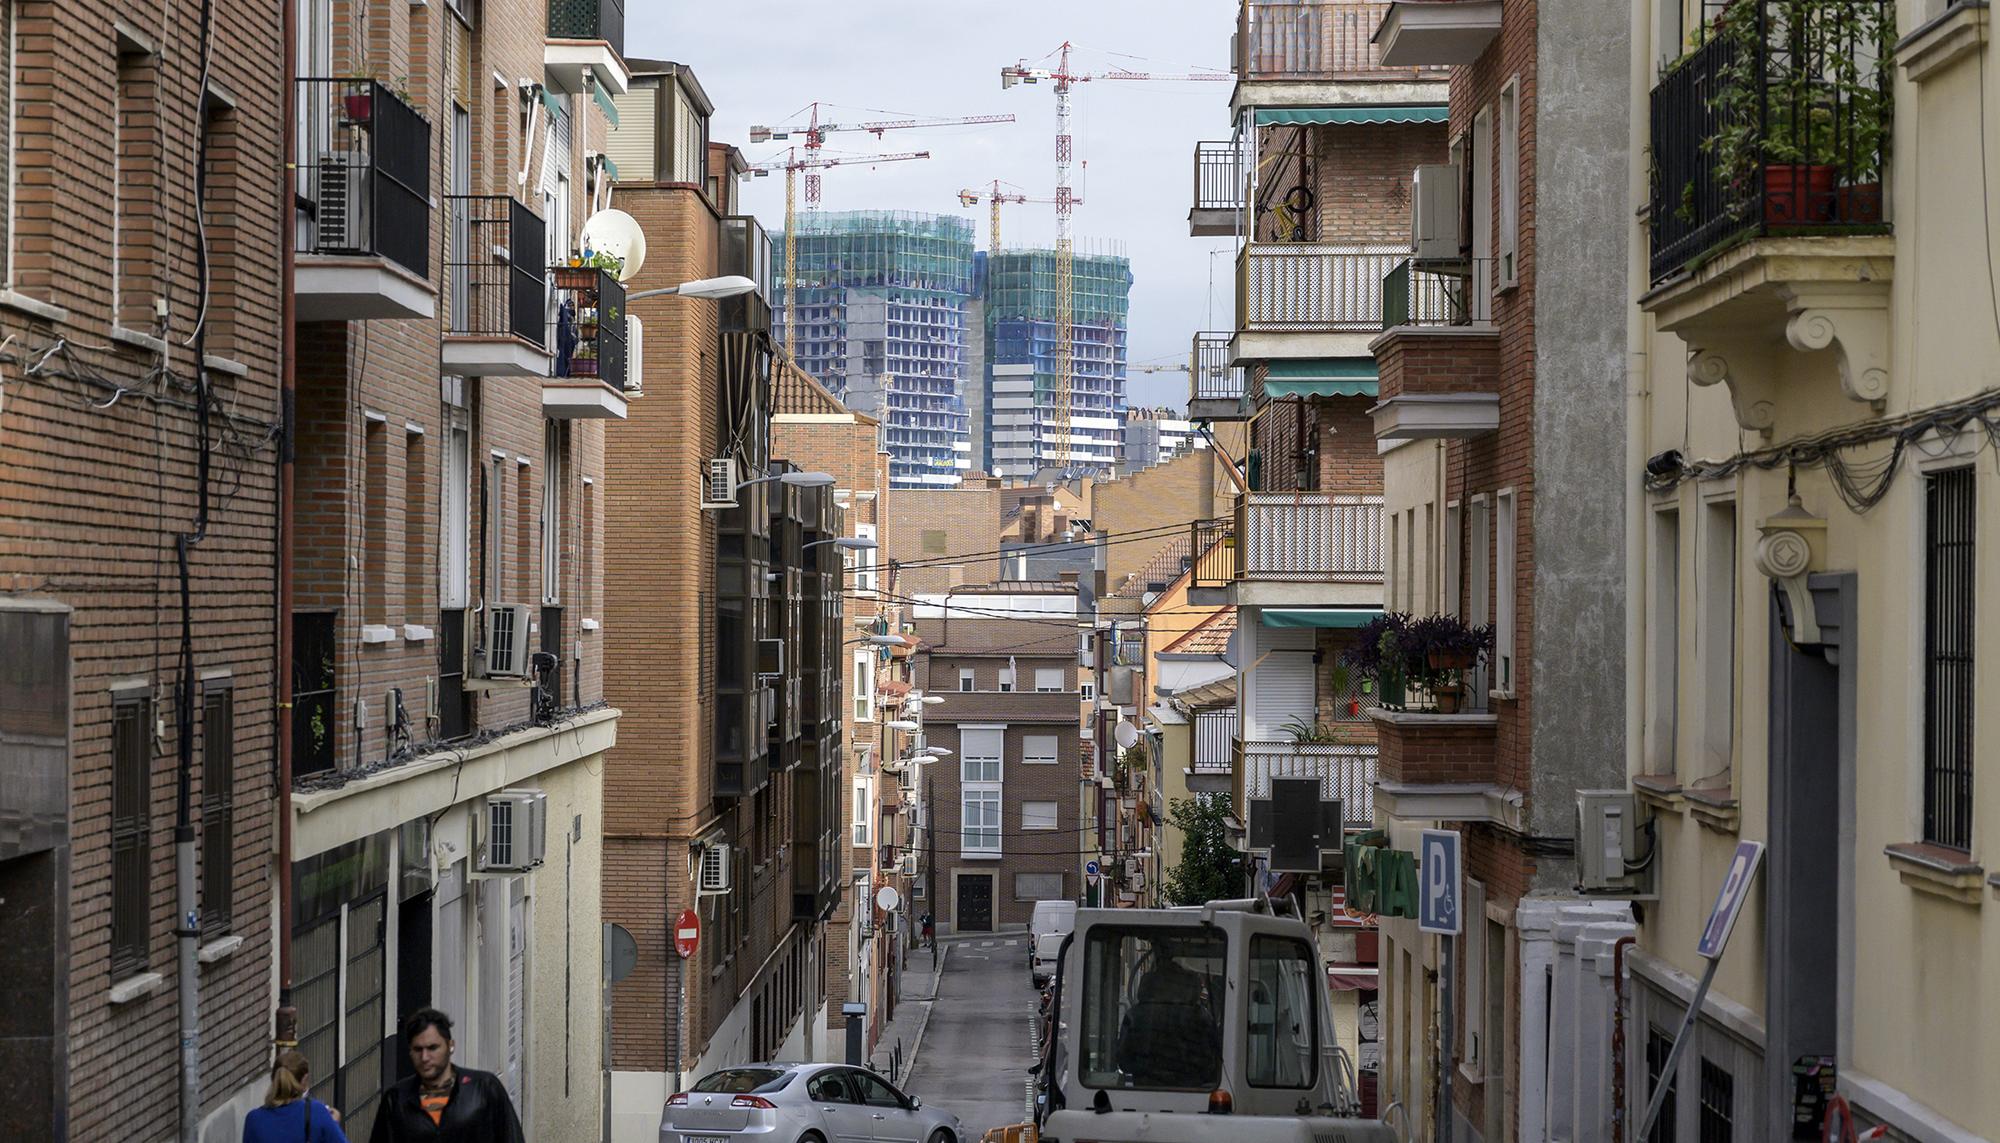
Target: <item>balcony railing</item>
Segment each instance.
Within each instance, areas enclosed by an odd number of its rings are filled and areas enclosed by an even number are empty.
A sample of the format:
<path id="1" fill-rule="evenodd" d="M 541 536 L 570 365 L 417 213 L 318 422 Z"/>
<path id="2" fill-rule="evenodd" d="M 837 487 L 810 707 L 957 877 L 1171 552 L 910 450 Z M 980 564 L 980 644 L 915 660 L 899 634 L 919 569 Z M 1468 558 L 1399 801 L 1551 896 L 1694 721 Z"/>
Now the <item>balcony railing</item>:
<path id="1" fill-rule="evenodd" d="M 510 195 L 446 196 L 448 225 L 445 268 L 451 296 L 447 334 L 517 337 L 539 347 L 547 338 L 546 225 L 539 216 Z"/>
<path id="2" fill-rule="evenodd" d="M 1191 524 L 1191 547 L 1192 557 L 1190 587 L 1198 589 L 1227 587 L 1236 578 L 1236 558 L 1233 520 L 1197 521 Z"/>
<path id="3" fill-rule="evenodd" d="M 1796 0 L 1735 0 L 1726 26 L 1717 18 L 1706 27 L 1707 40 L 1665 72 L 1651 94 L 1651 276 L 1662 281 L 1708 250 L 1749 234 L 1884 227 L 1888 217 L 1882 185 L 1891 136 L 1895 11 L 1892 0 L 1852 0 L 1836 5 L 1800 3 Z"/>
<path id="4" fill-rule="evenodd" d="M 431 124 L 383 84 L 368 78 L 306 78 L 298 80 L 298 151 L 297 204 L 300 252 L 310 254 L 383 256 L 426 280 L 429 276 Z"/>
<path id="5" fill-rule="evenodd" d="M 1312 580 L 1330 578 L 1379 582 L 1383 573 L 1381 546 L 1382 497 L 1309 492 L 1251 493 L 1237 504 L 1235 523 L 1238 580 Z"/>
<path id="6" fill-rule="evenodd" d="M 1343 815 L 1350 826 L 1367 825 L 1373 821 L 1372 790 L 1377 773 L 1378 747 L 1372 743 L 1303 744 L 1278 741 L 1237 741 L 1241 792 L 1244 800 L 1270 798 L 1272 778 L 1318 778 L 1321 783 L 1321 799 L 1343 799 Z"/>
<path id="7" fill-rule="evenodd" d="M 627 377 L 625 289 L 610 272 L 601 269 L 559 266 L 552 269 L 555 300 L 555 314 L 550 344 L 554 354 L 552 376 L 559 378 L 594 378 L 616 389 L 625 390 Z"/>
<path id="8" fill-rule="evenodd" d="M 550 0 L 548 8 L 548 38 L 554 39 L 600 40 L 606 42 L 622 57 L 624 53 L 624 9 L 621 0 Z"/>
<path id="9" fill-rule="evenodd" d="M 1196 710 L 1193 722 L 1192 771 L 1197 774 L 1227 775 L 1233 773 L 1235 758 L 1234 748 L 1238 721 L 1237 710 L 1233 707 Z"/>
<path id="10" fill-rule="evenodd" d="M 755 218 L 750 216 L 729 216 L 720 220 L 720 274 L 749 277 L 759 285 L 756 291 L 723 300 L 721 304 L 721 329 L 734 332 L 770 329 L 773 288 L 773 244 L 769 235 Z"/>
<path id="11" fill-rule="evenodd" d="M 1243 81 L 1306 81 L 1339 78 L 1375 79 L 1419 77 L 1423 69 L 1382 67 L 1379 48 L 1370 40 L 1391 5 L 1387 1 L 1303 2 L 1296 0 L 1244 0 L 1239 11 L 1236 71 Z"/>
<path id="12" fill-rule="evenodd" d="M 1382 327 L 1467 325 L 1490 320 L 1490 298 L 1479 289 L 1479 283 L 1490 280 L 1494 263 L 1492 259 L 1469 259 L 1444 267 L 1425 267 L 1405 258 L 1394 265 L 1381 281 Z"/>
<path id="13" fill-rule="evenodd" d="M 1240 147 L 1231 141 L 1203 141 L 1196 144 L 1194 161 L 1193 208 L 1198 211 L 1241 211 L 1244 206 L 1244 174 Z"/>
<path id="14" fill-rule="evenodd" d="M 1384 279 L 1398 261 L 1409 257 L 1408 247 L 1302 243 L 1260 243 L 1246 246 L 1239 254 L 1237 268 L 1237 330 L 1320 332 L 1365 331 L 1382 328 Z"/>
<path id="15" fill-rule="evenodd" d="M 1238 400 L 1244 396 L 1246 389 L 1244 367 L 1230 365 L 1230 334 L 1226 332 L 1199 332 L 1194 335 L 1192 347 L 1192 399 L 1197 400 Z"/>

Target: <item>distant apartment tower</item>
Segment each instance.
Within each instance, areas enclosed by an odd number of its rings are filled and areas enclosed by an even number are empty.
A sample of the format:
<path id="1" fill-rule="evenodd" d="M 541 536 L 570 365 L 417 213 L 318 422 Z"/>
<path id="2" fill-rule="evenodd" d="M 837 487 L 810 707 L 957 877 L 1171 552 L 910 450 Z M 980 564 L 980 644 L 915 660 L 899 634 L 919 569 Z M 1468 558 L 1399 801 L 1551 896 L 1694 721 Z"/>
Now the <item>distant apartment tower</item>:
<path id="1" fill-rule="evenodd" d="M 1127 472 L 1155 466 L 1194 449 L 1208 447 L 1208 440 L 1196 431 L 1195 423 L 1177 410 L 1164 407 L 1141 407 L 1128 410 L 1123 432 L 1124 448 L 1123 460 Z"/>
<path id="2" fill-rule="evenodd" d="M 1073 361 L 1066 450 L 1057 416 L 1057 260 L 1054 250 L 1006 250 L 983 255 L 982 290 L 985 373 L 983 377 L 984 437 L 987 465 L 995 474 L 1025 478 L 1050 469 L 1109 474 L 1122 460 L 1129 302 L 1132 279 L 1129 259 L 1121 255 L 1077 255 L 1073 260 L 1072 333 Z"/>
<path id="3" fill-rule="evenodd" d="M 883 445 L 890 454 L 892 486 L 903 488 L 952 488 L 971 465 L 970 425 L 963 393 L 968 382 L 969 306 L 973 293 L 973 230 L 967 219 L 907 212 L 855 211 L 804 214 L 797 219 L 793 321 L 788 326 L 781 296 L 774 326 L 782 342 L 787 327 L 797 342 L 790 348 L 800 367 L 830 388 L 850 410 L 876 418 L 883 425 Z M 775 265 L 784 267 L 785 245 L 794 235 L 776 237 Z"/>

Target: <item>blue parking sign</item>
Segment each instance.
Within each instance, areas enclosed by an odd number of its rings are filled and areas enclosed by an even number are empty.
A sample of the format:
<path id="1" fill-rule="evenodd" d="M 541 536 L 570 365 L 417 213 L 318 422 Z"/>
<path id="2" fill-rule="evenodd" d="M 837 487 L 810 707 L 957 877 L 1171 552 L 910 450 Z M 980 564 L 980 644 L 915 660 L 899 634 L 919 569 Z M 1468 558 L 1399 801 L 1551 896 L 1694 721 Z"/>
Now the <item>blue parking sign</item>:
<path id="1" fill-rule="evenodd" d="M 1699 955 L 1710 960 L 1718 959 L 1723 953 L 1736 920 L 1744 905 L 1760 864 L 1764 846 L 1756 841 L 1740 841 L 1696 948 Z"/>
<path id="2" fill-rule="evenodd" d="M 1456 831 L 1428 829 L 1421 831 L 1418 858 L 1419 930 L 1428 933 L 1457 935 L 1462 932 L 1462 838 Z"/>

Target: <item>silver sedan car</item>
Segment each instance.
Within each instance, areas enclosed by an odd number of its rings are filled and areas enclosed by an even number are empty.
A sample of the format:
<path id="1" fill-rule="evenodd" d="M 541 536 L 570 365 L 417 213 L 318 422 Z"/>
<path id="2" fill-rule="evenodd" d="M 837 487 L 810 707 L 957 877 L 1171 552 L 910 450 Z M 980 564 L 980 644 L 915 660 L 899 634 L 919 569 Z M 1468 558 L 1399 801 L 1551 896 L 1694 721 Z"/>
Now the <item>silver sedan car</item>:
<path id="1" fill-rule="evenodd" d="M 960 1120 L 945 1111 L 924 1108 L 921 1100 L 903 1093 L 874 1072 L 848 1065 L 771 1063 L 746 1065 L 717 1071 L 699 1079 L 690 1090 L 671 1096 L 663 1112 L 658 1143 L 967 1143 Z"/>

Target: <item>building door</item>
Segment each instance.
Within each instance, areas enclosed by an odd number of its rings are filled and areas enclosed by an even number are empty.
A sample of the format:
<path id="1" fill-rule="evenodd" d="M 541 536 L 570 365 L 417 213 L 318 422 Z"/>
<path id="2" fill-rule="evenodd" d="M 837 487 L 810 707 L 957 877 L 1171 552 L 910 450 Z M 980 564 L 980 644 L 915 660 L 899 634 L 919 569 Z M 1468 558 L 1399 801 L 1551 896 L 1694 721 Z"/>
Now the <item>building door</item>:
<path id="1" fill-rule="evenodd" d="M 433 927 L 434 891 L 423 891 L 403 901 L 398 905 L 396 1018 L 391 1027 L 400 1028 L 401 1019 L 418 1009 L 432 1004 L 431 977 L 434 954 Z M 389 1052 L 390 1081 L 414 1075 L 408 1053 L 392 1042 Z"/>
<path id="2" fill-rule="evenodd" d="M 957 907 L 954 932 L 990 932 L 993 928 L 992 905 L 993 890 L 991 874 L 959 874 L 957 878 Z"/>

